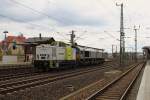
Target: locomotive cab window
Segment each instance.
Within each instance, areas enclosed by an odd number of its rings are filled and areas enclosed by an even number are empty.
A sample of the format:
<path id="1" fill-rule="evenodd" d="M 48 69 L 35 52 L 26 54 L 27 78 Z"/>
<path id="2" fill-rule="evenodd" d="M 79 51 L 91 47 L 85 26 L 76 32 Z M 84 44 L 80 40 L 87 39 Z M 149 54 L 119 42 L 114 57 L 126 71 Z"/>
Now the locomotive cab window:
<path id="1" fill-rule="evenodd" d="M 85 51 L 85 57 L 89 57 L 89 51 Z"/>

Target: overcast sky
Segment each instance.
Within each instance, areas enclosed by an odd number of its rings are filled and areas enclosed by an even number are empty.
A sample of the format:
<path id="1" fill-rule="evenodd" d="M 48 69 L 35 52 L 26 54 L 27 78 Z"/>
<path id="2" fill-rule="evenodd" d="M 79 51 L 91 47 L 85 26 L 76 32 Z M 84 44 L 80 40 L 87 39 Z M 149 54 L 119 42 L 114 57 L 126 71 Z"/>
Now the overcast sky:
<path id="1" fill-rule="evenodd" d="M 119 49 L 119 41 L 116 39 L 119 39 L 120 17 L 120 7 L 115 6 L 117 1 L 119 3 L 124 2 L 124 22 L 125 28 L 131 28 L 129 29 L 125 29 L 126 37 L 132 37 L 130 38 L 126 38 L 126 43 L 127 51 L 131 51 L 131 47 L 134 47 L 134 34 L 133 27 L 134 25 L 141 26 L 138 32 L 138 51 L 140 51 L 142 47 L 146 45 L 150 45 L 149 40 L 150 24 L 149 26 L 150 20 L 150 12 L 149 14 L 150 5 L 149 7 L 150 1 L 148 0 L 92 0 L 0 0 L 0 40 L 4 39 L 3 31 L 5 30 L 9 31 L 9 35 L 18 35 L 22 33 L 27 37 L 31 37 L 38 36 L 42 32 L 42 36 L 46 36 L 53 37 L 57 40 L 68 42 L 69 40 L 69 35 L 71 30 L 75 30 L 76 38 L 77 43 L 83 45 L 95 47 L 99 48 L 103 48 L 107 51 L 111 51 L 111 44 L 118 45 L 118 51 Z"/>

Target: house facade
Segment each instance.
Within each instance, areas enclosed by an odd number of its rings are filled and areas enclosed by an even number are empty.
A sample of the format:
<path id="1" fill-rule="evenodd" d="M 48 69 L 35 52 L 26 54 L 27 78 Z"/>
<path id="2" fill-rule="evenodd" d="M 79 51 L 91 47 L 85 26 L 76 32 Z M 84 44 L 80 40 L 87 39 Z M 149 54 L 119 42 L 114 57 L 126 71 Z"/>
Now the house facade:
<path id="1" fill-rule="evenodd" d="M 0 42 L 0 53 L 1 59 L 3 55 L 8 55 L 19 56 L 23 56 L 24 54 L 24 46 L 20 45 L 25 42 L 26 39 L 22 34 L 18 36 L 7 36 L 6 39 Z"/>

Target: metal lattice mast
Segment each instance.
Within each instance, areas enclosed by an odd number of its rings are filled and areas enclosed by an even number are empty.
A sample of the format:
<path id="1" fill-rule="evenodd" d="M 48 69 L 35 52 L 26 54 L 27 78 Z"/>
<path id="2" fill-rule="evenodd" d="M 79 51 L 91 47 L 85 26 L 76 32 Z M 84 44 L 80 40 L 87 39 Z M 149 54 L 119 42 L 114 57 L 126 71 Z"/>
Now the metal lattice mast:
<path id="1" fill-rule="evenodd" d="M 74 32 L 76 31 L 72 30 L 70 36 L 71 34 L 71 40 L 70 41 L 72 46 L 75 46 L 75 44 L 74 40 L 75 36 Z"/>
<path id="2" fill-rule="evenodd" d="M 124 62 L 125 52 L 125 41 L 124 36 L 125 38 L 124 27 L 123 14 L 123 3 L 119 5 L 117 4 L 115 5 L 120 6 L 121 6 L 121 11 L 120 24 L 120 66 L 124 66 Z"/>
<path id="3" fill-rule="evenodd" d="M 137 62 L 137 30 L 141 29 L 140 28 L 140 25 L 139 28 L 136 28 L 136 26 L 134 26 L 135 36 L 135 62 Z"/>

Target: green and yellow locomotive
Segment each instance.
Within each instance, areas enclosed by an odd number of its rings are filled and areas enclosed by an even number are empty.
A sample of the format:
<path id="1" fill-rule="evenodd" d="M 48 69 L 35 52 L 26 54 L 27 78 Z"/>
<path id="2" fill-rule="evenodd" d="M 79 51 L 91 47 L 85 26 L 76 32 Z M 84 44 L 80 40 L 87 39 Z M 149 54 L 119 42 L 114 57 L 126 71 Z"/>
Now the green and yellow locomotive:
<path id="1" fill-rule="evenodd" d="M 34 66 L 40 69 L 45 69 L 60 68 L 75 67 L 81 65 L 82 65 L 100 64 L 104 62 L 103 53 L 104 50 L 102 49 L 93 48 L 89 47 L 83 46 L 78 45 L 73 47 L 70 45 L 63 42 L 60 42 L 56 41 L 58 42 L 54 42 L 51 44 L 42 44 L 38 46 L 36 46 L 36 53 L 34 59 Z"/>

